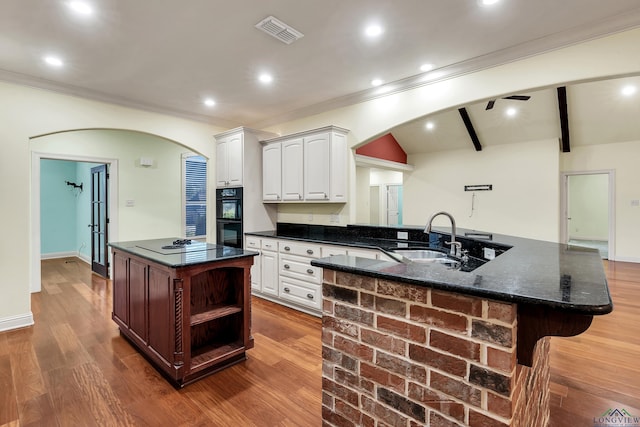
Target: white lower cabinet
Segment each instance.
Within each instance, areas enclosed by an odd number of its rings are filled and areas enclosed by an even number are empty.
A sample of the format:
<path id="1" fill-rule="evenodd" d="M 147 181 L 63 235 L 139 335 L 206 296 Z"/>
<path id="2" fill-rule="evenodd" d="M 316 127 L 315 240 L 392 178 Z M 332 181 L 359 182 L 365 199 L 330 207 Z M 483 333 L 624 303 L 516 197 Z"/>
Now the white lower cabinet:
<path id="1" fill-rule="evenodd" d="M 253 236 L 245 236 L 245 247 L 249 250 L 255 250 L 261 253 L 254 260 L 254 265 L 251 270 L 252 293 L 270 300 L 314 315 L 321 315 L 322 307 L 322 289 L 323 269 L 310 265 L 313 259 L 338 255 L 348 255 L 373 259 L 390 260 L 385 254 L 379 250 L 327 244 L 318 244 L 295 240 L 268 238 Z"/>

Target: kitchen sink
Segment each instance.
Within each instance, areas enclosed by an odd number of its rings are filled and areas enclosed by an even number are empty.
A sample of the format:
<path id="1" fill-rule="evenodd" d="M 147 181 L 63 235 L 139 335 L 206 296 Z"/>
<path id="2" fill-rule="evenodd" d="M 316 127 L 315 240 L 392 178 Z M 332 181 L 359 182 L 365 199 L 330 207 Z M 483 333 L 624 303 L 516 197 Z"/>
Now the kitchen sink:
<path id="1" fill-rule="evenodd" d="M 445 265 L 452 268 L 459 268 L 461 264 L 460 260 L 447 254 L 447 253 L 432 249 L 418 248 L 413 249 L 395 249 L 390 252 L 402 258 L 395 257 L 398 261 L 403 262 L 428 263 L 436 263 Z"/>

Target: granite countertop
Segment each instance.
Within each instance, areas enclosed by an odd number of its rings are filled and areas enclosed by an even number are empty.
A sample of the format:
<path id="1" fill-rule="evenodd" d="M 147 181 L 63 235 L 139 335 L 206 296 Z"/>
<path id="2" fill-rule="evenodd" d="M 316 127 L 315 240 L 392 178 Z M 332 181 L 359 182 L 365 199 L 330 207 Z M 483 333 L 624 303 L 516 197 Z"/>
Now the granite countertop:
<path id="1" fill-rule="evenodd" d="M 254 251 L 249 251 L 233 247 L 217 245 L 192 240 L 190 244 L 174 244 L 179 238 L 169 238 L 122 242 L 110 242 L 109 246 L 141 257 L 157 263 L 163 265 L 173 268 L 183 267 L 238 258 L 249 257 L 259 255 Z"/>
<path id="2" fill-rule="evenodd" d="M 597 315 L 611 312 L 613 307 L 601 257 L 596 250 L 537 240 L 492 234 L 490 240 L 467 238 L 477 233 L 469 230 L 459 230 L 459 240 L 463 240 L 465 247 L 494 247 L 498 255 L 495 259 L 488 261 L 471 271 L 464 271 L 433 263 L 407 263 L 368 259 L 342 255 L 313 260 L 312 265 L 334 270 L 429 287 L 510 302 L 537 304 L 565 310 L 580 314 Z M 429 242 L 402 241 L 386 238 L 372 237 L 375 233 L 367 233 L 367 227 L 355 227 L 357 232 L 347 232 L 349 227 L 339 227 L 346 232 L 324 232 L 298 233 L 294 230 L 245 233 L 258 236 L 387 250 L 419 244 L 426 246 Z M 436 233 L 446 239 L 449 235 L 445 228 L 434 228 Z M 411 227 L 403 227 L 402 230 L 408 229 L 412 233 Z"/>

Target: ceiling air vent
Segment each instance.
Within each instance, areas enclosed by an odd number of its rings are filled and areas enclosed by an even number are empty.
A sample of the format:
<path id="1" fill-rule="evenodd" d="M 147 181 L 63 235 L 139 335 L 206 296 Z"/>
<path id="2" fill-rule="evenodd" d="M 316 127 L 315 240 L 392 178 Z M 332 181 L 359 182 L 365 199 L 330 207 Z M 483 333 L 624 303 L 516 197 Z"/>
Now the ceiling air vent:
<path id="1" fill-rule="evenodd" d="M 304 36 L 303 34 L 272 16 L 269 16 L 254 26 L 257 28 L 272 36 L 286 44 L 290 44 L 295 41 Z"/>

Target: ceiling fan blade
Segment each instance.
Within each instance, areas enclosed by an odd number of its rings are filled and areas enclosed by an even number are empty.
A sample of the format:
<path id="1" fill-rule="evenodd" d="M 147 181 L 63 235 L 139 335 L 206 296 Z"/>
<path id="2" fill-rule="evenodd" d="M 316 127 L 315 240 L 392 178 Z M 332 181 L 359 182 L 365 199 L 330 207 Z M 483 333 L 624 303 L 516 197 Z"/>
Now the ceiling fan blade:
<path id="1" fill-rule="evenodd" d="M 531 97 L 532 96 L 522 95 L 510 95 L 512 96 L 503 97 L 503 99 L 517 100 L 522 101 L 526 101 L 530 99 Z"/>
<path id="2" fill-rule="evenodd" d="M 495 101 L 496 100 L 490 100 L 490 102 L 489 100 L 485 109 L 486 110 L 490 110 L 494 107 Z"/>

